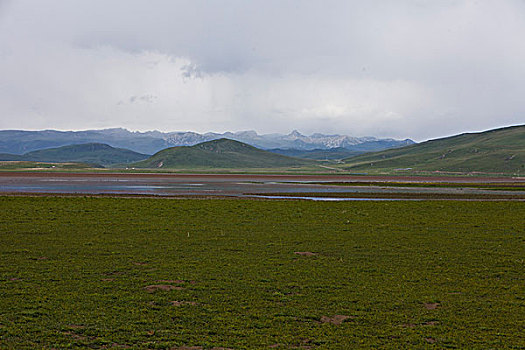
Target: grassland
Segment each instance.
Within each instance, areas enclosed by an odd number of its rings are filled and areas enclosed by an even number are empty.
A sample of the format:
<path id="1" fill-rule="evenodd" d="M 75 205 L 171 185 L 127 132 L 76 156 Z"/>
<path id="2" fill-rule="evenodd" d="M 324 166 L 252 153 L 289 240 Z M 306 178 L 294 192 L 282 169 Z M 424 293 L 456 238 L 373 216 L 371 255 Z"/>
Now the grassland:
<path id="1" fill-rule="evenodd" d="M 129 163 L 145 159 L 150 155 L 141 154 L 127 149 L 115 148 L 105 144 L 95 143 L 89 143 L 85 144 L 76 144 L 54 148 L 42 149 L 30 152 L 20 155 L 0 154 L 0 160 L 11 160 L 41 162 L 64 163 L 64 162 L 86 164 L 93 164 L 99 167 L 113 165 Z"/>
<path id="2" fill-rule="evenodd" d="M 341 349 L 356 348 L 462 348 L 476 349 L 525 348 L 525 260 L 525 206 L 518 202 L 348 202 L 328 203 L 292 201 L 204 200 L 29 197 L 0 197 L 0 348 L 144 348 L 163 349 L 188 347 L 245 349 L 274 347 L 279 348 Z M 153 290 L 155 285 L 173 286 L 167 291 Z"/>
<path id="3" fill-rule="evenodd" d="M 414 173 L 424 171 L 458 172 L 463 173 L 477 172 L 490 173 L 523 174 L 525 170 L 525 125 L 492 130 L 479 133 L 467 133 L 450 137 L 433 140 L 410 146 L 365 154 L 346 159 L 342 168 L 351 171 L 363 171 L 369 173 L 399 172 L 406 173 Z"/>
<path id="4" fill-rule="evenodd" d="M 46 162 L 24 161 L 0 161 L 0 171 L 69 171 L 84 171 L 86 170 L 91 171 L 100 169 L 100 166 L 94 164 L 76 163 L 67 162 L 65 163 L 50 163 Z"/>
<path id="5" fill-rule="evenodd" d="M 219 139 L 202 143 L 192 146 L 181 146 L 168 148 L 158 152 L 151 157 L 145 160 L 130 164 L 129 167 L 144 168 L 201 169 L 206 169 L 210 170 L 217 169 L 260 168 L 298 168 L 306 166 L 316 167 L 316 161 L 290 157 L 262 150 L 241 142 L 228 139 Z"/>

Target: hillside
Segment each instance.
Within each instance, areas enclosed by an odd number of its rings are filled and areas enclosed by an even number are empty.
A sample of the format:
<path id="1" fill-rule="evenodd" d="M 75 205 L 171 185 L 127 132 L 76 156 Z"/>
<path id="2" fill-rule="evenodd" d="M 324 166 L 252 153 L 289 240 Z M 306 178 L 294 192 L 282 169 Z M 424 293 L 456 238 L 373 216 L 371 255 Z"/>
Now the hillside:
<path id="1" fill-rule="evenodd" d="M 267 151 L 274 153 L 290 157 L 294 157 L 299 158 L 317 160 L 339 160 L 364 153 L 359 151 L 353 151 L 340 147 L 335 148 L 327 149 L 301 150 L 297 149 L 270 149 Z"/>
<path id="2" fill-rule="evenodd" d="M 79 144 L 45 149 L 26 153 L 22 155 L 0 154 L 0 160 L 14 160 L 25 161 L 48 162 L 77 162 L 82 163 L 97 164 L 105 166 L 119 164 L 134 162 L 148 158 L 148 155 L 138 153 L 127 149 L 115 148 L 105 144 L 93 143 Z"/>
<path id="3" fill-rule="evenodd" d="M 267 168 L 290 167 L 305 166 L 315 164 L 311 161 L 284 156 L 261 150 L 241 142 L 228 139 L 220 139 L 202 143 L 192 146 L 182 146 L 169 148 L 161 151 L 146 160 L 131 165 L 138 168 L 248 168 Z"/>
<path id="4" fill-rule="evenodd" d="M 321 149 L 303 149 L 291 148 L 283 149 L 279 148 L 267 150 L 271 152 L 292 157 L 317 160 L 338 160 L 362 154 L 368 152 L 379 151 L 387 149 L 397 148 L 413 144 L 415 143 L 411 140 L 407 139 L 402 141 L 398 140 L 385 139 L 385 140 L 366 141 L 355 145 L 350 145 L 346 147 L 337 147 Z"/>
<path id="5" fill-rule="evenodd" d="M 478 133 L 467 133 L 445 138 L 433 140 L 401 148 L 365 154 L 345 159 L 345 169 L 355 171 L 392 171 L 398 169 L 433 171 L 466 172 L 509 173 L 525 173 L 525 125 L 492 130 Z"/>

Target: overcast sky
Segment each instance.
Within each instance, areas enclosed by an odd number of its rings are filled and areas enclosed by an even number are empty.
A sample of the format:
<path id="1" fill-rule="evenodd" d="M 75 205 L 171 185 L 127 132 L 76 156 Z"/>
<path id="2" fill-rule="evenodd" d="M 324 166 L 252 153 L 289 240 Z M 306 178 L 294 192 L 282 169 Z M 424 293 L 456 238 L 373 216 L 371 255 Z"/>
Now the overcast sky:
<path id="1" fill-rule="evenodd" d="M 0 0 L 0 129 L 44 129 L 77 130 L 92 128 L 123 127 L 133 130 L 192 131 L 196 132 L 254 130 L 260 133 L 287 133 L 295 129 L 307 134 L 315 132 L 414 139 L 419 141 L 458 133 L 525 123 L 525 0 L 519 0 L 360 0 L 274 0 L 165 0 L 45 0 Z"/>

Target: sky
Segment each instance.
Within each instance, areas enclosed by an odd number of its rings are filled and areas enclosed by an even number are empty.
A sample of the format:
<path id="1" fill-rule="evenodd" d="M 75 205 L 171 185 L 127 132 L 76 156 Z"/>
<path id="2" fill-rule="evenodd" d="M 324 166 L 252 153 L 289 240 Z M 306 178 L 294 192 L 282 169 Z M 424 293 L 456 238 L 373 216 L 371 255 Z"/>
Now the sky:
<path id="1" fill-rule="evenodd" d="M 411 138 L 418 141 L 461 133 L 525 123 L 525 0 L 360 0 L 142 0 L 0 0 L 0 129 L 42 129 L 77 130 L 122 127 L 133 130 L 217 132 L 251 130 L 261 133 L 288 133 L 295 129 L 306 134 L 319 133 L 401 138 Z"/>

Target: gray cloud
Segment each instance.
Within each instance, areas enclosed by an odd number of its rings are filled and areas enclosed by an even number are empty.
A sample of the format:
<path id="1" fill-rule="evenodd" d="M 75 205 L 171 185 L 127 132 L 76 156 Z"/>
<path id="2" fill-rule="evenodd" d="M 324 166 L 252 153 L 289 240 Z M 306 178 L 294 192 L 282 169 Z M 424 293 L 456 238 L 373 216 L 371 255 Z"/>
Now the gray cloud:
<path id="1" fill-rule="evenodd" d="M 182 1 L 87 0 L 83 1 L 52 0 L 44 2 L 20 0 L 0 3 L 0 122 L 0 128 L 75 128 L 122 126 L 135 129 L 188 130 L 197 131 L 255 129 L 261 132 L 286 132 L 294 128 L 306 132 L 338 132 L 421 139 L 524 122 L 525 68 L 525 2 L 519 0 L 485 1 L 464 0 L 344 1 L 239 0 L 219 1 L 190 0 Z"/>

